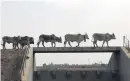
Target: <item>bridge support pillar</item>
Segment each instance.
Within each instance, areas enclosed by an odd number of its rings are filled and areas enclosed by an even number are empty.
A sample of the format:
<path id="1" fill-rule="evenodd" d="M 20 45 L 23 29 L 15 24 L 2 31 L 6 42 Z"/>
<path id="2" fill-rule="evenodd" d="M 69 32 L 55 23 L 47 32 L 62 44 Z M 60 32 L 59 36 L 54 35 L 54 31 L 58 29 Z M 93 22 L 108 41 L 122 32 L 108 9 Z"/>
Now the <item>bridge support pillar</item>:
<path id="1" fill-rule="evenodd" d="M 30 48 L 28 54 L 27 55 L 29 58 L 24 61 L 24 66 L 22 70 L 21 76 L 21 80 L 24 81 L 33 81 L 33 48 Z M 25 66 L 25 64 L 26 64 L 26 65 Z"/>

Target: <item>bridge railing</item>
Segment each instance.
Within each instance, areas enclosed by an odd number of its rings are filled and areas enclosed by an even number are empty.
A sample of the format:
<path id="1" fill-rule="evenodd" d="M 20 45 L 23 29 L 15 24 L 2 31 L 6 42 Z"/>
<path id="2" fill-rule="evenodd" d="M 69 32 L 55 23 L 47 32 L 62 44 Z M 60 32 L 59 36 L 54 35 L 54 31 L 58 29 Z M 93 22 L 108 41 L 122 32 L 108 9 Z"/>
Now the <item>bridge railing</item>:
<path id="1" fill-rule="evenodd" d="M 127 40 L 129 39 L 125 36 L 123 36 L 123 47 L 125 47 L 128 51 L 129 53 L 130 51 L 130 40 Z"/>

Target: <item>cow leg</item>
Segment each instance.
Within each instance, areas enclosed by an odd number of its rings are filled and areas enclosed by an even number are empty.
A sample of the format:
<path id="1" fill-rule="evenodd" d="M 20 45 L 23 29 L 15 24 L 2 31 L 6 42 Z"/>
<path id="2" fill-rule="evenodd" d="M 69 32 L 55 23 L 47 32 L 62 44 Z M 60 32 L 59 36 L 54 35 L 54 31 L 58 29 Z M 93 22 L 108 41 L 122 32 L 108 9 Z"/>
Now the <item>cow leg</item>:
<path id="1" fill-rule="evenodd" d="M 64 46 L 65 48 L 66 46 L 67 41 L 65 39 Z"/>
<path id="2" fill-rule="evenodd" d="M 16 46 L 19 50 L 19 46 L 17 42 Z"/>
<path id="3" fill-rule="evenodd" d="M 41 42 L 41 41 L 40 39 L 37 43 L 37 47 L 39 47 L 39 45 Z"/>
<path id="4" fill-rule="evenodd" d="M 54 43 L 54 47 L 56 47 L 56 43 L 55 42 L 51 42 L 52 48 Z"/>
<path id="5" fill-rule="evenodd" d="M 104 40 L 102 46 L 102 48 L 105 42 Z"/>
<path id="6" fill-rule="evenodd" d="M 43 40 L 42 43 L 43 47 L 45 47 L 44 42 Z"/>
<path id="7" fill-rule="evenodd" d="M 95 48 L 95 43 L 93 41 L 93 45 Z"/>
<path id="8" fill-rule="evenodd" d="M 14 50 L 14 43 L 12 45 Z"/>
<path id="9" fill-rule="evenodd" d="M 20 43 L 20 49 L 22 49 L 22 43 Z"/>
<path id="10" fill-rule="evenodd" d="M 96 45 L 98 48 L 97 42 Z"/>
<path id="11" fill-rule="evenodd" d="M 93 42 L 95 43 L 98 48 L 97 42 L 98 41 Z"/>
<path id="12" fill-rule="evenodd" d="M 51 42 L 51 46 L 53 47 L 53 42 Z"/>
<path id="13" fill-rule="evenodd" d="M 19 49 L 18 45 L 16 43 L 16 49 Z"/>
<path id="14" fill-rule="evenodd" d="M 93 44 L 95 48 L 95 44 L 97 47 L 97 41 L 95 40 L 94 39 Z"/>
<path id="15" fill-rule="evenodd" d="M 30 48 L 30 44 L 27 44 L 28 48 Z M 25 44 L 23 47 L 26 46 Z"/>
<path id="16" fill-rule="evenodd" d="M 107 47 L 109 47 L 108 42 L 109 41 L 106 41 L 107 45 Z"/>
<path id="17" fill-rule="evenodd" d="M 21 48 L 22 50 L 23 46 L 21 43 Z"/>
<path id="18" fill-rule="evenodd" d="M 23 49 L 23 44 L 21 44 L 20 48 Z"/>
<path id="19" fill-rule="evenodd" d="M 17 47 L 18 43 L 14 42 L 16 43 L 13 43 L 13 49 L 17 49 L 18 45 Z"/>
<path id="20" fill-rule="evenodd" d="M 17 48 L 17 44 L 15 42 L 13 45 L 13 49 L 16 49 Z"/>
<path id="21" fill-rule="evenodd" d="M 5 45 L 7 44 L 4 42 L 3 43 L 3 49 L 6 49 Z"/>
<path id="22" fill-rule="evenodd" d="M 22 50 L 24 48 L 25 44 L 23 44 L 22 46 Z M 28 46 L 28 45 L 27 44 L 27 46 Z"/>
<path id="23" fill-rule="evenodd" d="M 6 49 L 6 42 L 4 45 L 4 49 Z"/>
<path id="24" fill-rule="evenodd" d="M 71 47 L 72 47 L 70 43 L 70 41 L 68 41 L 68 43 L 70 46 Z"/>
<path id="25" fill-rule="evenodd" d="M 98 48 L 97 41 L 97 40 L 94 41 L 94 42 Z"/>
<path id="26" fill-rule="evenodd" d="M 80 42 L 77 43 L 79 44 L 75 47 L 79 47 Z"/>
<path id="27" fill-rule="evenodd" d="M 13 49 L 16 49 L 16 45 L 17 44 L 13 43 Z"/>
<path id="28" fill-rule="evenodd" d="M 56 47 L 56 43 L 54 41 L 54 47 Z"/>
<path id="29" fill-rule="evenodd" d="M 28 44 L 28 48 L 30 48 L 30 41 L 28 41 L 27 44 Z M 24 46 L 25 46 L 25 45 L 24 44 Z"/>
<path id="30" fill-rule="evenodd" d="M 19 43 L 15 43 L 14 46 L 15 49 L 19 49 L 18 44 Z"/>

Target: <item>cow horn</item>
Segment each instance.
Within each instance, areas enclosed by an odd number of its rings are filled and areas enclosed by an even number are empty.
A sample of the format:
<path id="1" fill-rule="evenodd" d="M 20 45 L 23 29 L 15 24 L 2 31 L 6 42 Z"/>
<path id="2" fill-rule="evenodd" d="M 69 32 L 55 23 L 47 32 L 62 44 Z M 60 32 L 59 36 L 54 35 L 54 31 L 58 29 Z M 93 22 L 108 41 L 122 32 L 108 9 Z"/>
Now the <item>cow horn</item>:
<path id="1" fill-rule="evenodd" d="M 114 36 L 114 33 L 113 34 Z"/>

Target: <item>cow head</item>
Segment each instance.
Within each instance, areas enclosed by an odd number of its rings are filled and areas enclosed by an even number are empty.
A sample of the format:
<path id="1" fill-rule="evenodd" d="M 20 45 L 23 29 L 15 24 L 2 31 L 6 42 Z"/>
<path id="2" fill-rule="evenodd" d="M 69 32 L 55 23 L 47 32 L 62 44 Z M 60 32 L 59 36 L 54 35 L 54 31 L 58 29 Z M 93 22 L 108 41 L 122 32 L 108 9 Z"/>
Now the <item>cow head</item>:
<path id="1" fill-rule="evenodd" d="M 62 43 L 62 38 L 60 36 L 60 43 Z"/>
<path id="2" fill-rule="evenodd" d="M 34 38 L 32 37 L 29 38 L 30 44 L 34 44 Z"/>
<path id="3" fill-rule="evenodd" d="M 17 40 L 21 40 L 21 36 L 16 37 L 19 39 Z"/>
<path id="4" fill-rule="evenodd" d="M 87 32 L 84 36 L 84 40 L 86 43 L 86 39 L 89 39 L 88 34 L 87 36 Z"/>
<path id="5" fill-rule="evenodd" d="M 112 39 L 116 39 L 114 32 L 112 35 Z"/>
<path id="6" fill-rule="evenodd" d="M 62 38 L 60 36 L 58 39 L 58 42 L 62 43 Z"/>

